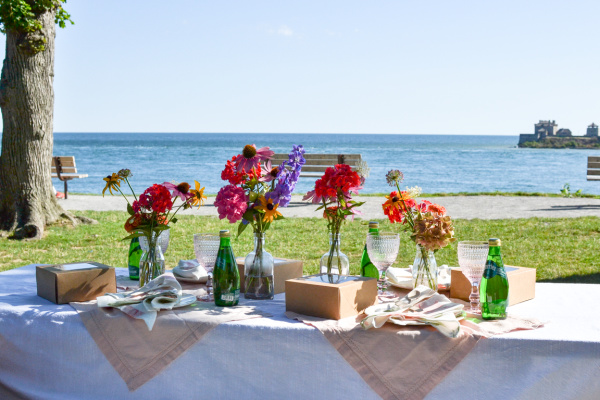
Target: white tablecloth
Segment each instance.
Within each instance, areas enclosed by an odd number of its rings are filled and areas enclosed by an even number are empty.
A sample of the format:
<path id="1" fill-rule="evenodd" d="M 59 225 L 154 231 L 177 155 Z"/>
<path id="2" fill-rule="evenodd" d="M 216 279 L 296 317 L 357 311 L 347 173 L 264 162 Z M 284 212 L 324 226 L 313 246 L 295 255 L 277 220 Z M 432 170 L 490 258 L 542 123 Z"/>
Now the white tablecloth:
<path id="1" fill-rule="evenodd" d="M 195 399 L 199 398 L 290 399 L 374 399 L 378 397 L 317 330 L 282 316 L 285 309 L 284 295 L 277 295 L 275 301 L 241 302 L 256 305 L 274 316 L 219 325 L 156 377 L 134 392 L 129 392 L 124 382 L 98 349 L 73 308 L 68 305 L 57 305 L 36 296 L 35 265 L 0 273 L 0 399 L 21 398 L 44 399 Z M 433 399 L 514 399 L 566 398 L 579 399 L 599 399 L 600 392 L 600 285 L 537 284 L 537 299 L 511 307 L 508 312 L 549 321 L 546 327 L 533 331 L 521 331 L 481 340 L 475 348 L 427 397 Z"/>

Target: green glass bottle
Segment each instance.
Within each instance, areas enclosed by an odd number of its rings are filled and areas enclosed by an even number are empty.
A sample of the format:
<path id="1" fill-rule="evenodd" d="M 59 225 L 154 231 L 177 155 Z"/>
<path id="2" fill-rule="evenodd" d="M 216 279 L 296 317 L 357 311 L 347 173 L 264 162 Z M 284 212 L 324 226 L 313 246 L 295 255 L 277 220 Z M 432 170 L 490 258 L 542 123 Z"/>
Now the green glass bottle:
<path id="1" fill-rule="evenodd" d="M 139 269 L 140 259 L 143 252 L 140 245 L 139 239 L 140 238 L 136 237 L 131 240 L 128 256 L 128 262 L 129 278 L 132 280 L 139 280 Z"/>
<path id="2" fill-rule="evenodd" d="M 508 303 L 509 286 L 507 276 L 501 256 L 501 241 L 498 239 L 489 239 L 489 251 L 480 286 L 480 295 L 482 318 L 487 320 L 496 319 L 506 319 L 506 310 Z"/>
<path id="3" fill-rule="evenodd" d="M 360 264 L 361 270 L 361 276 L 365 277 L 369 277 L 379 279 L 379 272 L 376 267 L 372 263 L 369 257 L 367 250 L 367 245 L 365 244 Z M 369 233 L 378 233 L 379 222 L 371 221 L 369 224 Z"/>
<path id="4" fill-rule="evenodd" d="M 234 254 L 230 242 L 230 234 L 229 230 L 220 230 L 220 244 L 213 272 L 213 288 L 215 303 L 218 306 L 234 306 L 238 304 L 240 292 L 240 279 L 239 272 Z"/>

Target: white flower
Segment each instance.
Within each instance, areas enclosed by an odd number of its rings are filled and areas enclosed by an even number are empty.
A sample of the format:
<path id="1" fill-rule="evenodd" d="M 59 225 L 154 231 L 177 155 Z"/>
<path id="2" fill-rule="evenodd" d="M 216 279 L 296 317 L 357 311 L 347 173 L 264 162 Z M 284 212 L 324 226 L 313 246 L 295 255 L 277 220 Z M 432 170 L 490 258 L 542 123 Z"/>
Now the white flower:
<path id="1" fill-rule="evenodd" d="M 406 190 L 411 198 L 415 198 L 420 196 L 422 192 L 422 188 L 417 186 L 413 186 L 415 187 L 406 187 L 405 191 Z"/>

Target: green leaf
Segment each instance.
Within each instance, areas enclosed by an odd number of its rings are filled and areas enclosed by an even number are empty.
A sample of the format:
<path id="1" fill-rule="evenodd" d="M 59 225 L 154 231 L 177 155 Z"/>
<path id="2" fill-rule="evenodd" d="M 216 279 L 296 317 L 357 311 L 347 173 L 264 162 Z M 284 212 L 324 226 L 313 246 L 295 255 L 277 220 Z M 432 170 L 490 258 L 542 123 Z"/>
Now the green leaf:
<path id="1" fill-rule="evenodd" d="M 127 236 L 120 240 L 124 241 L 127 240 L 131 240 L 131 239 L 140 237 L 145 236 L 144 233 L 140 232 L 135 232 Z"/>
<path id="2" fill-rule="evenodd" d="M 170 222 L 173 223 L 175 223 L 179 220 L 175 217 L 173 217 Z"/>
<path id="3" fill-rule="evenodd" d="M 128 203 L 127 206 L 127 211 L 131 216 L 135 215 L 135 213 L 131 205 L 131 204 Z"/>
<path id="4" fill-rule="evenodd" d="M 253 209 L 248 209 L 243 215 L 242 217 L 247 221 L 249 221 L 249 222 L 254 220 L 254 216 L 255 210 Z M 258 211 L 257 209 L 256 211 Z"/>
<path id="5" fill-rule="evenodd" d="M 250 224 L 245 224 L 241 222 L 240 222 L 238 226 L 238 230 L 237 237 L 239 237 L 247 227 Z"/>
<path id="6" fill-rule="evenodd" d="M 168 225 L 158 225 L 153 228 L 154 233 L 155 232 L 161 232 L 170 228 L 169 227 Z"/>

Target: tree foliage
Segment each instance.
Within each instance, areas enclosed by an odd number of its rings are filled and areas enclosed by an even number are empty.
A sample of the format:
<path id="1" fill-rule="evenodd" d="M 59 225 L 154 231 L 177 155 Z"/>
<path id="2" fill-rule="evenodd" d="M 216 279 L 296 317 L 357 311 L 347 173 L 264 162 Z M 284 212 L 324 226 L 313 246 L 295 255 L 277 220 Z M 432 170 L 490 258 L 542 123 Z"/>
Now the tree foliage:
<path id="1" fill-rule="evenodd" d="M 4 33 L 11 31 L 27 34 L 33 34 L 27 44 L 35 52 L 44 51 L 47 40 L 43 35 L 34 35 L 41 32 L 42 26 L 38 16 L 49 10 L 56 10 L 55 21 L 61 28 L 65 28 L 67 22 L 74 24 L 69 15 L 62 6 L 67 0 L 0 0 L 0 32 Z"/>

